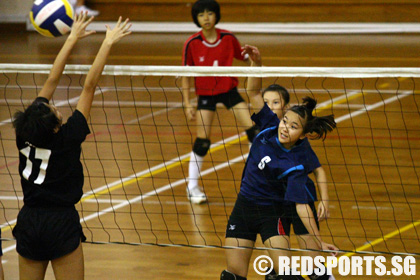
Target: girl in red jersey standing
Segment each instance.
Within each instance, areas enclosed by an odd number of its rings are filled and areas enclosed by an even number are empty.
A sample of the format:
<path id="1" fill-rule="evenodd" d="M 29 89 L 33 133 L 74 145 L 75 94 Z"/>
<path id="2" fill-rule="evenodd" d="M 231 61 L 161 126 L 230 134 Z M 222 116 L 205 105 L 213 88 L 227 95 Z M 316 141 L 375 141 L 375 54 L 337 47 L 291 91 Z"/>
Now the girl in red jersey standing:
<path id="1" fill-rule="evenodd" d="M 227 109 L 232 110 L 239 127 L 244 128 L 251 143 L 258 131 L 252 124 L 247 104 L 237 90 L 238 79 L 234 77 L 195 77 L 195 92 L 198 97 L 197 112 L 190 102 L 190 86 L 194 83 L 191 78 L 183 77 L 182 81 L 183 93 L 183 102 L 186 115 L 189 120 L 196 120 L 197 126 L 197 133 L 190 159 L 189 168 L 189 177 L 187 191 L 188 198 L 192 203 L 199 204 L 207 201 L 207 197 L 203 189 L 198 186 L 198 180 L 204 157 L 210 148 L 211 127 L 215 114 L 217 104 L 222 103 Z M 220 6 L 215 0 L 197 0 L 192 8 L 192 16 L 196 25 L 202 29 L 187 40 L 184 45 L 183 52 L 183 66 L 232 66 L 234 58 L 244 61 L 248 58 L 241 54 L 241 45 L 235 36 L 230 31 L 215 28 L 220 19 Z"/>

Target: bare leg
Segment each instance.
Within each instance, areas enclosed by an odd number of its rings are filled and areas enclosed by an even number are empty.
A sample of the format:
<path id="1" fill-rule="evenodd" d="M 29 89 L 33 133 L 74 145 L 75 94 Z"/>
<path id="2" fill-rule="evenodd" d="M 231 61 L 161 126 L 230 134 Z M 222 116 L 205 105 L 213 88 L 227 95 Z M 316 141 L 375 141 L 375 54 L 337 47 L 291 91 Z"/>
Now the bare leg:
<path id="1" fill-rule="evenodd" d="M 20 255 L 19 256 L 19 279 L 22 280 L 40 280 L 44 279 L 46 270 L 48 265 L 49 261 L 37 261 L 28 259 Z"/>
<path id="2" fill-rule="evenodd" d="M 244 249 L 240 248 L 236 249 L 226 249 L 227 271 L 232 273 L 243 277 L 247 277 L 250 259 L 252 254 L 254 243 L 253 241 L 244 239 L 226 238 L 225 246 L 240 247 L 250 247 L 250 249 Z"/>
<path id="3" fill-rule="evenodd" d="M 242 102 L 236 105 L 231 109 L 241 129 L 239 130 L 245 130 L 250 128 L 254 125 L 253 124 L 250 117 L 250 113 L 249 111 L 248 104 L 244 102 Z"/>
<path id="4" fill-rule="evenodd" d="M 318 245 L 315 241 L 312 235 L 307 234 L 305 235 L 296 235 L 299 246 L 302 249 L 309 249 L 320 250 L 319 246 Z M 307 256 L 311 256 L 313 258 L 320 255 L 320 252 L 314 251 L 307 251 L 302 253 Z"/>
<path id="5" fill-rule="evenodd" d="M 80 243 L 78 248 L 72 252 L 62 257 L 55 259 L 51 261 L 54 274 L 57 280 L 79 280 L 84 279 L 84 258 L 83 253 L 82 244 Z"/>
<path id="6" fill-rule="evenodd" d="M 197 134 L 197 137 L 206 139 L 210 139 L 211 133 L 211 126 L 214 118 L 215 112 L 216 111 L 206 110 L 198 110 L 196 113 Z"/>
<path id="7" fill-rule="evenodd" d="M 280 236 L 274 236 L 268 239 L 264 242 L 264 244 L 267 248 L 286 249 L 286 250 L 268 250 L 268 253 L 273 263 L 275 269 L 278 269 L 279 265 L 279 257 L 282 256 L 286 256 L 290 257 L 290 251 L 287 250 L 288 249 L 290 248 L 290 240 L 288 236 L 284 235 Z"/>
<path id="8" fill-rule="evenodd" d="M 2 262 L 2 258 L 0 255 L 0 280 L 4 280 L 4 274 Z"/>

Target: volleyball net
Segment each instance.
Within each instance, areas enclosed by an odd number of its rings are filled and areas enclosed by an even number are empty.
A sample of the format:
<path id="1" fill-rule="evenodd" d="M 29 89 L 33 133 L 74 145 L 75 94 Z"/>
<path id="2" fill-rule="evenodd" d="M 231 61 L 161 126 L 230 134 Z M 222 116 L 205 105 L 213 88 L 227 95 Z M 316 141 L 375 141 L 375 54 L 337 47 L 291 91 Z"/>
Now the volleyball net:
<path id="1" fill-rule="evenodd" d="M 330 200 L 330 219 L 320 223 L 322 239 L 337 245 L 344 252 L 359 252 L 419 255 L 420 249 L 420 187 L 420 128 L 419 68 L 375 68 L 223 67 L 107 66 L 96 92 L 89 121 L 91 132 L 82 146 L 82 160 L 85 176 L 84 195 L 77 207 L 88 242 L 145 245 L 203 247 L 223 247 L 226 225 L 240 187 L 241 176 L 249 148 L 244 131 L 231 112 L 222 107 L 218 108 L 212 126 L 211 148 L 202 168 L 200 182 L 208 197 L 209 203 L 198 205 L 191 204 L 187 198 L 186 191 L 189 158 L 196 132 L 196 123 L 187 120 L 182 103 L 181 76 L 239 76 L 239 91 L 247 102 L 246 76 L 263 77 L 263 88 L 276 82 L 289 90 L 292 105 L 308 95 L 318 100 L 316 115 L 334 114 L 338 128 L 323 141 L 310 141 L 327 174 Z M 1 224 L 5 246 L 14 242 L 10 230 L 15 224 L 18 211 L 23 205 L 18 166 L 18 155 L 11 120 L 16 110 L 22 110 L 33 101 L 46 79 L 51 65 L 0 64 L 0 144 L 0 180 Z M 68 65 L 52 101 L 67 119 L 75 109 L 89 65 Z M 298 247 L 292 232 L 292 250 Z M 262 244 L 257 242 L 256 249 L 262 249 Z"/>

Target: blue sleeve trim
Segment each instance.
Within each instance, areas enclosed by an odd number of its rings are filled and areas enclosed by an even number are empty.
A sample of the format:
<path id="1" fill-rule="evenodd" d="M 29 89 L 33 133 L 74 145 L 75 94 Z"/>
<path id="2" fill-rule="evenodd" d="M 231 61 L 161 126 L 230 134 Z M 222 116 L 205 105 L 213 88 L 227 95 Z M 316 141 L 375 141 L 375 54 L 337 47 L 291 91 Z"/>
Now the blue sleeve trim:
<path id="1" fill-rule="evenodd" d="M 257 135 L 255 138 L 256 138 L 263 133 L 267 131 L 276 129 L 278 127 L 276 126 L 272 126 L 274 127 L 270 127 L 263 130 L 259 133 Z"/>
<path id="2" fill-rule="evenodd" d="M 297 170 L 304 170 L 304 166 L 302 165 L 297 165 L 299 166 L 295 166 L 287 170 L 282 174 L 277 177 L 279 179 L 280 179 L 286 176 L 290 173 Z"/>
<path id="3" fill-rule="evenodd" d="M 315 198 L 314 198 L 309 190 L 305 184 L 305 189 L 309 195 L 313 202 L 314 200 L 315 202 Z"/>

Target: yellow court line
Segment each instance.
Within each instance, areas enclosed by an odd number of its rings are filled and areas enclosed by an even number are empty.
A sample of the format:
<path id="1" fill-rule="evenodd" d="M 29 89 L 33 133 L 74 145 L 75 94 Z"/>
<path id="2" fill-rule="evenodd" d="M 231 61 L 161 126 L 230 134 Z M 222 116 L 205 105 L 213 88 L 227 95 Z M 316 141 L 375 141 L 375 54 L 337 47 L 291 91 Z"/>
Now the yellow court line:
<path id="1" fill-rule="evenodd" d="M 363 91 L 351 96 L 326 105 L 321 108 L 315 108 L 315 110 L 317 113 L 328 109 L 333 107 L 333 105 L 336 105 L 344 103 L 347 101 L 349 101 L 357 98 L 365 94 L 364 93 Z M 391 84 L 387 82 L 379 85 L 378 88 L 385 88 L 389 86 Z M 401 82 L 407 79 L 406 77 L 401 77 L 397 79 Z"/>
<path id="2" fill-rule="evenodd" d="M 318 113 L 322 111 L 326 110 L 333 107 L 335 105 L 341 104 L 347 102 L 347 101 L 355 99 L 359 97 L 365 93 L 361 92 L 346 98 L 344 98 L 335 102 L 328 104 L 320 108 L 315 108 L 316 113 Z"/>
<path id="3" fill-rule="evenodd" d="M 411 223 L 390 233 L 383 236 L 358 248 L 356 248 L 354 252 L 350 252 L 345 254 L 339 257 L 346 256 L 351 256 L 358 253 L 356 252 L 359 251 L 363 251 L 368 248 L 374 246 L 391 238 L 397 235 L 416 227 L 420 225 L 420 220 Z"/>
<path id="4" fill-rule="evenodd" d="M 125 182 L 121 183 L 117 185 L 99 192 L 83 197 L 77 204 L 81 203 L 85 201 L 113 191 L 129 185 L 133 183 L 142 181 L 144 179 L 149 178 L 152 176 L 168 170 L 178 166 L 187 161 L 189 161 L 190 157 L 187 157 L 182 160 L 168 165 L 148 173 L 147 175 L 138 178 L 134 178 Z M 222 144 L 213 148 L 210 148 L 209 153 L 213 153 L 225 148 L 231 146 L 244 140 L 248 137 L 243 136 L 238 138 Z M 10 230 L 14 227 L 16 223 L 3 227 L 1 230 L 3 232 Z"/>
<path id="5" fill-rule="evenodd" d="M 420 220 L 411 223 L 401 228 L 398 228 L 392 232 L 385 235 L 373 241 L 363 245 L 357 248 L 352 252 L 347 253 L 338 257 L 338 260 L 342 257 L 346 256 L 347 257 L 357 254 L 359 253 L 357 252 L 363 251 L 368 248 L 372 248 L 376 245 L 385 241 L 397 235 L 416 227 L 420 225 Z M 304 276 L 305 279 L 311 279 L 307 276 Z M 328 266 L 328 264 L 325 265 Z"/>
<path id="6" fill-rule="evenodd" d="M 123 187 L 125 183 L 127 186 L 133 183 L 138 182 L 153 175 L 158 174 L 169 169 L 176 167 L 189 160 L 189 156 L 187 158 L 156 170 L 151 172 L 147 176 L 143 176 L 139 178 L 134 178 L 126 182 L 122 183 L 110 188 L 91 195 L 85 197 L 81 199 L 78 203 L 80 203 L 87 200 Z M 355 251 L 360 251 L 366 248 L 371 247 L 384 241 L 394 236 L 399 233 L 401 233 L 417 226 L 420 224 L 420 219 L 400 229 L 398 229 L 388 234 L 383 237 L 379 238 L 374 241 L 364 245 L 356 249 Z M 243 141 L 247 136 L 243 136 L 238 139 L 235 139 L 227 143 L 222 144 L 219 146 L 210 149 L 210 153 L 213 153 L 224 148 L 232 145 L 239 142 Z M 349 98 L 345 98 L 336 102 L 326 105 L 317 110 L 324 110 L 330 107 L 335 104 L 338 104 L 342 102 L 356 98 L 363 94 L 362 92 Z M 11 229 L 15 224 L 7 226 L 1 229 L 2 232 L 4 232 Z M 384 87 L 388 86 L 388 83 L 385 83 L 379 86 Z M 349 255 L 355 254 L 357 252 L 353 252 Z M 404 80 L 404 78 L 400 80 Z"/>
<path id="7" fill-rule="evenodd" d="M 79 203 L 86 201 L 86 200 L 94 198 L 117 189 L 121 188 L 125 185 L 127 186 L 133 183 L 139 182 L 143 180 L 144 179 L 149 178 L 152 176 L 176 167 L 187 161 L 189 161 L 190 157 L 187 157 L 182 160 L 173 163 L 166 166 L 162 167 L 147 174 L 138 178 L 134 178 L 125 182 L 112 187 L 102 191 L 92 194 L 81 199 Z M 233 145 L 246 139 L 246 135 L 239 138 L 230 141 L 230 142 L 222 144 L 209 150 L 209 153 L 213 153 L 222 149 Z"/>

